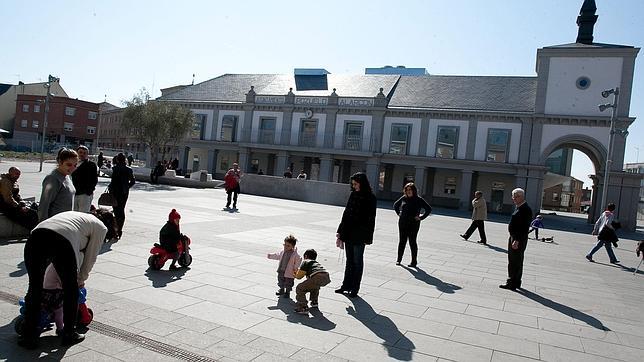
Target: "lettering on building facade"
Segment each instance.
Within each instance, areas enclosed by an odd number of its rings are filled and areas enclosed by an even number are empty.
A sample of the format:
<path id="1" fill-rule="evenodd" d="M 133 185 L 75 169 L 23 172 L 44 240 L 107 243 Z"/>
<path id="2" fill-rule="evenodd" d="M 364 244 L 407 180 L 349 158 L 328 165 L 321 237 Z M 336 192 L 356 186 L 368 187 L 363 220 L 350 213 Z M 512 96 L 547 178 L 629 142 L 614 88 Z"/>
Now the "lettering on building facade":
<path id="1" fill-rule="evenodd" d="M 328 98 L 324 97 L 295 97 L 294 100 L 294 104 L 297 105 L 322 106 L 327 106 L 328 104 Z"/>
<path id="2" fill-rule="evenodd" d="M 281 104 L 285 103 L 285 96 L 264 96 L 256 95 L 255 98 L 255 103 L 258 104 Z"/>
<path id="3" fill-rule="evenodd" d="M 348 98 L 342 97 L 338 99 L 338 105 L 342 107 L 373 107 L 374 105 L 374 100 L 371 98 Z"/>

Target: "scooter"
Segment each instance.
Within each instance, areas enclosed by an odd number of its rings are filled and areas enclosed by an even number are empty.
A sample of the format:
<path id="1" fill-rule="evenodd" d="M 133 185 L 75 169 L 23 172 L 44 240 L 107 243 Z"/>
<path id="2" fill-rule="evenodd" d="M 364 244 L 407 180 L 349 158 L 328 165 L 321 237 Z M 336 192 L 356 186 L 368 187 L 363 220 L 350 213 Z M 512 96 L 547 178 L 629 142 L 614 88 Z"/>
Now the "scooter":
<path id="1" fill-rule="evenodd" d="M 166 251 L 159 243 L 155 243 L 150 252 L 152 254 L 148 259 L 148 264 L 151 269 L 156 270 L 160 270 L 164 265 L 168 259 L 171 259 L 174 253 Z M 187 236 L 183 235 L 177 244 L 177 252 L 179 255 L 178 263 L 183 267 L 189 266 L 192 262 L 192 257 L 189 252 L 191 241 Z"/>

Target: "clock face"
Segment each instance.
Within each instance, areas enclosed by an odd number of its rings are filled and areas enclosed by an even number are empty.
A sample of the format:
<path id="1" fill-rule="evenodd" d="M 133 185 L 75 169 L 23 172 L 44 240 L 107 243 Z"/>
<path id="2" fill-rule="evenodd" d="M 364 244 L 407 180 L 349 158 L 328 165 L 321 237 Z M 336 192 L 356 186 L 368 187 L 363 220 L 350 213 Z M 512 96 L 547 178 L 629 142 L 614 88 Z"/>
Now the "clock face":
<path id="1" fill-rule="evenodd" d="M 311 118 L 313 115 L 313 111 L 309 109 L 305 111 L 305 117 L 307 118 Z"/>

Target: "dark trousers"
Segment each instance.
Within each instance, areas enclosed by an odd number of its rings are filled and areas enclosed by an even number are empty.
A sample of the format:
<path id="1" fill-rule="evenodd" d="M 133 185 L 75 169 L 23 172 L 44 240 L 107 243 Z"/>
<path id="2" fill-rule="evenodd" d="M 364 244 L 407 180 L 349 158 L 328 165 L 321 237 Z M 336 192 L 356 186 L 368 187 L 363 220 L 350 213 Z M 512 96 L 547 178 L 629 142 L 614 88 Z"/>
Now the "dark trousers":
<path id="1" fill-rule="evenodd" d="M 151 183 L 154 184 L 158 184 L 158 180 L 159 176 L 156 172 L 152 172 L 150 176 L 151 180 Z"/>
<path id="2" fill-rule="evenodd" d="M 31 208 L 27 208 L 26 212 L 21 211 L 20 206 L 15 208 L 8 208 L 1 211 L 7 216 L 7 218 L 16 223 L 30 230 L 32 230 L 38 223 L 38 215 L 37 211 Z"/>
<path id="3" fill-rule="evenodd" d="M 118 230 L 118 236 L 121 236 L 124 223 L 125 219 L 125 209 L 127 201 L 129 195 L 127 194 L 123 195 L 115 194 L 115 198 L 117 202 L 117 206 L 113 206 L 113 210 Z"/>
<path id="4" fill-rule="evenodd" d="M 57 233 L 47 229 L 38 229 L 33 231 L 25 245 L 24 258 L 29 280 L 28 292 L 25 298 L 25 323 L 23 335 L 26 338 L 37 338 L 39 333 L 37 329 L 40 317 L 44 275 L 49 262 L 53 263 L 61 281 L 64 295 L 63 302 L 64 334 L 71 334 L 74 330 L 77 316 L 78 304 L 78 294 L 77 267 L 75 253 L 69 241 Z"/>
<path id="5" fill-rule="evenodd" d="M 411 254 L 411 264 L 417 264 L 417 255 L 418 251 L 417 242 L 417 236 L 419 229 L 420 225 L 420 221 L 415 220 L 409 221 L 399 220 L 398 227 L 399 225 L 399 238 L 398 253 L 397 262 L 401 262 L 405 249 L 408 239 L 410 244 Z"/>
<path id="6" fill-rule="evenodd" d="M 524 255 L 527 245 L 527 237 L 523 240 L 519 240 L 519 246 L 516 250 L 512 248 L 512 238 L 509 238 L 508 247 L 508 276 L 507 285 L 517 288 L 521 288 L 521 283 L 523 267 Z"/>
<path id="7" fill-rule="evenodd" d="M 227 190 L 227 202 L 226 207 L 229 207 L 231 203 L 231 197 L 232 195 L 233 204 L 233 208 L 235 208 L 236 207 L 238 195 L 240 191 L 240 187 L 238 185 L 237 187 Z"/>
<path id="8" fill-rule="evenodd" d="M 484 226 L 484 220 L 472 220 L 472 222 L 470 226 L 465 233 L 465 239 L 467 239 L 472 235 L 474 231 L 478 228 L 479 233 L 481 241 L 482 242 L 486 242 L 486 236 Z"/>
<path id="9" fill-rule="evenodd" d="M 364 267 L 364 263 L 363 256 L 364 256 L 365 244 L 360 242 L 345 242 L 346 263 L 344 277 L 342 284 L 341 289 L 355 293 L 359 292 Z"/>

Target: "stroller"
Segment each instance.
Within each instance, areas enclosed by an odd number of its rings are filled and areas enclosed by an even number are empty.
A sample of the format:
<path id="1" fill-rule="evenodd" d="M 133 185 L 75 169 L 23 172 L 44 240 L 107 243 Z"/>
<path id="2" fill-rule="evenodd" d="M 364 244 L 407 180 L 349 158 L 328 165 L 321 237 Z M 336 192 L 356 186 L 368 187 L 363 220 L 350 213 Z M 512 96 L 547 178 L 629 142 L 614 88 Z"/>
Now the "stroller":
<path id="1" fill-rule="evenodd" d="M 79 288 L 78 307 L 78 311 L 76 323 L 76 327 L 86 327 L 93 321 L 93 313 L 92 309 L 87 307 L 86 301 L 87 293 L 86 288 Z M 51 330 L 54 322 L 53 311 L 49 310 L 46 305 L 42 305 L 38 326 L 39 333 L 46 331 Z M 19 308 L 20 314 L 17 318 L 14 324 L 15 331 L 18 335 L 22 335 L 24 329 L 25 317 L 25 302 L 24 298 L 19 299 L 20 310 Z"/>
<path id="2" fill-rule="evenodd" d="M 150 251 L 151 255 L 148 259 L 148 264 L 151 269 L 156 270 L 160 270 L 164 265 L 168 259 L 172 259 L 174 253 L 166 250 L 158 243 L 154 243 L 153 247 Z M 183 234 L 177 244 L 177 253 L 179 254 L 178 263 L 183 267 L 189 266 L 192 262 L 192 257 L 189 252 L 191 241 L 192 240 Z"/>

